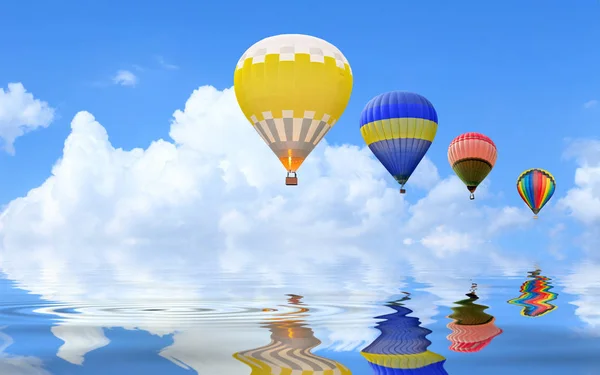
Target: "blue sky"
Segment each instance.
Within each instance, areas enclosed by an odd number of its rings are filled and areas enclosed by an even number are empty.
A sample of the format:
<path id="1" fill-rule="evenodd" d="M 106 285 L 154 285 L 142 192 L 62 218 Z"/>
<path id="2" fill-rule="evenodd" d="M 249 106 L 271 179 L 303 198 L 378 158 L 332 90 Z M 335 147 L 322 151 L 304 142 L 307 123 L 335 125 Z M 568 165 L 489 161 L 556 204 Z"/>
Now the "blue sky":
<path id="1" fill-rule="evenodd" d="M 324 299 L 344 296 L 358 303 L 380 303 L 402 286 L 425 285 L 432 299 L 416 316 L 438 304 L 440 320 L 470 277 L 489 277 L 489 283 L 515 289 L 536 262 L 559 284 L 561 308 L 542 320 L 550 325 L 565 320 L 591 334 L 600 330 L 595 299 L 600 272 L 600 142 L 597 129 L 600 118 L 600 52 L 594 43 L 600 39 L 600 2 L 581 0 L 575 5 L 563 1 L 493 2 L 400 1 L 381 7 L 307 1 L 293 5 L 281 2 L 245 3 L 157 2 L 152 6 L 138 2 L 113 0 L 82 5 L 74 1 L 34 4 L 15 0 L 1 5 L 0 42 L 4 52 L 0 61 L 0 87 L 7 92 L 9 83 L 21 83 L 33 97 L 12 101 L 0 95 L 0 137 L 35 122 L 36 129 L 16 138 L 14 155 L 0 151 L 0 201 L 4 207 L 0 220 L 0 269 L 21 288 L 9 297 L 18 302 L 21 289 L 57 303 L 106 303 L 111 299 L 139 304 L 159 296 L 167 306 L 175 289 L 185 298 L 236 298 L 239 287 L 250 296 L 280 296 L 287 287 Z M 282 168 L 242 116 L 231 90 L 235 64 L 247 48 L 264 37 L 283 33 L 304 33 L 320 37 L 337 46 L 349 60 L 354 76 L 353 94 L 344 115 L 300 170 L 301 184 L 296 190 L 282 187 Z M 371 97 L 389 90 L 410 90 L 428 97 L 439 114 L 439 130 L 426 158 L 408 184 L 409 194 L 401 198 L 393 181 L 363 146 L 359 130 L 359 113 Z M 474 202 L 453 174 L 446 157 L 448 144 L 455 136 L 472 130 L 490 136 L 498 146 L 499 160 Z M 550 170 L 557 179 L 557 192 L 536 223 L 515 190 L 515 180 L 523 170 L 536 167 Z M 507 348 L 521 323 L 515 306 L 499 306 L 506 330 L 495 345 Z M 214 270 L 227 275 L 254 275 L 251 283 L 220 288 L 199 270 Z M 134 335 L 159 350 L 168 344 L 165 337 L 148 339 L 158 328 L 150 324 L 134 334 L 117 327 L 106 336 Z M 342 357 L 348 353 L 333 349 L 358 339 L 330 332 L 323 352 Z M 434 350 L 440 350 L 445 335 L 443 326 L 434 329 Z M 46 102 L 46 110 L 33 113 L 22 104 Z M 19 332 L 7 332 L 17 342 L 9 352 L 28 340 Z M 367 329 L 375 314 L 361 321 Z M 129 81 L 114 81 L 121 71 Z M 48 346 L 61 344 L 51 335 Z M 51 121 L 40 120 L 42 111 Z M 97 351 L 115 349 L 112 344 Z"/>
<path id="2" fill-rule="evenodd" d="M 362 144 L 357 124 L 360 110 L 371 97 L 389 90 L 404 89 L 422 93 L 434 103 L 440 116 L 440 127 L 433 147 L 428 154 L 445 175 L 451 172 L 446 160 L 447 145 L 458 134 L 472 130 L 487 134 L 498 144 L 500 159 L 490 178 L 510 195 L 505 198 L 514 204 L 520 203 L 513 193 L 514 181 L 523 169 L 537 166 L 551 170 L 559 181 L 559 190 L 571 178 L 574 165 L 560 159 L 566 138 L 594 137 L 599 111 L 584 110 L 583 104 L 599 96 L 600 76 L 595 73 L 600 60 L 600 54 L 590 42 L 600 37 L 600 26 L 596 23 L 600 10 L 597 0 L 583 0 L 575 7 L 562 1 L 532 1 L 525 4 L 515 0 L 492 4 L 470 1 L 449 3 L 440 1 L 402 2 L 386 5 L 384 13 L 378 7 L 343 7 L 308 1 L 295 6 L 268 0 L 261 7 L 241 2 L 234 5 L 203 4 L 190 1 L 146 7 L 135 1 L 108 1 L 82 5 L 68 0 L 59 4 L 37 4 L 33 10 L 26 2 L 11 2 L 2 6 L 7 17 L 0 27 L 2 45 L 11 53 L 0 62 L 0 82 L 23 82 L 28 90 L 57 107 L 60 116 L 51 128 L 19 140 L 17 156 L 1 159 L 2 174 L 29 169 L 22 183 L 3 190 L 4 201 L 40 183 L 60 153 L 70 120 L 77 111 L 88 110 L 95 114 L 105 126 L 115 147 L 146 147 L 151 140 L 167 136 L 170 115 L 199 85 L 210 84 L 220 89 L 232 86 L 234 64 L 247 47 L 267 36 L 290 32 L 306 33 L 323 37 L 340 48 L 349 60 L 356 75 L 352 98 L 340 124 L 327 135 L 328 142 Z M 121 87 L 94 87 L 95 82 L 105 82 L 120 69 L 128 69 L 141 78 L 137 90 L 125 90 Z M 162 70 L 156 55 L 181 68 L 175 71 Z M 291 17 L 306 22 L 290 22 Z M 134 64 L 147 70 L 136 71 Z"/>

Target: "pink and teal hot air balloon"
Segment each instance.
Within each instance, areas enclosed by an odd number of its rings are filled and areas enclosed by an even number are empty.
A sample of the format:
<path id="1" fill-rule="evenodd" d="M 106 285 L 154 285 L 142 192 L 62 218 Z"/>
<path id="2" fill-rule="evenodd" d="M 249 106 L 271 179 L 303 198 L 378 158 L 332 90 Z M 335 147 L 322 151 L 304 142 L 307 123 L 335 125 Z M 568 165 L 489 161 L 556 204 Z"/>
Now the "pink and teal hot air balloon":
<path id="1" fill-rule="evenodd" d="M 491 343 L 492 339 L 504 332 L 495 325 L 495 318 L 491 315 L 484 312 L 489 307 L 474 302 L 479 299 L 473 290 L 465 296 L 469 297 L 454 303 L 459 306 L 451 308 L 454 312 L 447 317 L 453 320 L 446 326 L 453 332 L 446 337 L 451 343 L 449 349 L 456 352 L 469 353 L 479 352 L 484 348 Z"/>

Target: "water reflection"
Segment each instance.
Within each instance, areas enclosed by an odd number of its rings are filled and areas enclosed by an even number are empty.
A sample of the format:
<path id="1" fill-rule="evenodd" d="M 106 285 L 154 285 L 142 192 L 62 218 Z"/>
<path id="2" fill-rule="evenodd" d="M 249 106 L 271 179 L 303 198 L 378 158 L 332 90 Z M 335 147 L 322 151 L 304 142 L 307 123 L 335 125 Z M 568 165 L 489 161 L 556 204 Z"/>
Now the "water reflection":
<path id="1" fill-rule="evenodd" d="M 541 275 L 541 270 L 537 267 L 535 271 L 528 272 L 528 280 L 523 283 L 520 289 L 521 295 L 520 297 L 509 300 L 508 303 L 522 307 L 521 315 L 529 317 L 540 317 L 554 310 L 557 306 L 549 303 L 557 298 L 558 294 L 550 291 L 554 288 L 551 284 L 551 279 Z"/>
<path id="2" fill-rule="evenodd" d="M 90 326 L 89 327 L 70 324 L 69 320 L 52 327 L 51 331 L 54 336 L 65 343 L 58 348 L 57 357 L 61 358 L 70 363 L 77 365 L 82 365 L 86 354 L 109 344 L 110 340 L 105 336 L 103 328 Z"/>
<path id="3" fill-rule="evenodd" d="M 239 352 L 234 354 L 235 358 L 251 367 L 251 375 L 277 375 L 281 374 L 324 375 L 351 375 L 351 371 L 339 363 L 314 354 L 310 351 L 322 343 L 314 335 L 313 330 L 303 322 L 309 309 L 303 306 L 302 296 L 289 295 L 288 303 L 293 307 L 297 307 L 296 311 L 278 314 L 262 326 L 271 331 L 271 341 L 268 345 L 253 349 Z"/>
<path id="4" fill-rule="evenodd" d="M 413 311 L 404 306 L 403 302 L 410 299 L 408 293 L 407 296 L 398 301 L 386 304 L 386 306 L 394 310 L 394 313 L 376 317 L 385 320 L 378 323 L 376 327 L 381 333 L 379 337 L 360 352 L 368 361 L 375 375 L 396 375 L 404 374 L 425 375 L 429 374 L 448 375 L 443 366 L 445 358 L 439 354 L 428 351 L 427 349 L 432 343 L 425 337 L 433 331 L 420 326 L 419 318 L 406 316 Z"/>
<path id="5" fill-rule="evenodd" d="M 479 298 L 477 295 L 477 284 L 472 284 L 471 291 L 465 295 L 469 298 L 454 302 L 459 307 L 452 307 L 453 313 L 447 317 L 454 320 L 446 326 L 453 332 L 446 337 L 451 343 L 449 349 L 456 352 L 471 353 L 480 351 L 490 343 L 494 337 L 500 335 L 503 331 L 495 325 L 495 317 L 483 311 L 490 307 L 475 303 Z"/>
<path id="6" fill-rule="evenodd" d="M 43 363 L 39 358 L 31 356 L 17 356 L 5 353 L 6 349 L 12 345 L 13 341 L 12 337 L 2 331 L 5 327 L 0 327 L 0 374 L 5 375 L 50 375 L 50 373 L 43 368 Z"/>

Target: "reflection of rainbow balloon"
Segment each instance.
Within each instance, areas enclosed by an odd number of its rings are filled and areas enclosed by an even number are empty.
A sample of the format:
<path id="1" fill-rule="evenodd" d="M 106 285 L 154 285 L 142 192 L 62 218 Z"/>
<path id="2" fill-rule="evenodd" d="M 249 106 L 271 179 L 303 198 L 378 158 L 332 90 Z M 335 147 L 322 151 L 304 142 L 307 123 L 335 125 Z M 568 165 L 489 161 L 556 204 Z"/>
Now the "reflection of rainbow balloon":
<path id="1" fill-rule="evenodd" d="M 520 297 L 508 301 L 508 303 L 522 307 L 521 315 L 529 317 L 540 317 L 554 310 L 557 306 L 549 303 L 557 298 L 558 294 L 550 291 L 554 287 L 550 284 L 551 279 L 540 275 L 541 270 L 537 269 L 532 272 L 528 272 L 530 280 L 528 280 L 522 284 L 520 291 L 522 293 Z"/>
<path id="2" fill-rule="evenodd" d="M 314 354 L 310 351 L 321 343 L 314 335 L 312 330 L 303 323 L 304 314 L 309 309 L 303 308 L 298 311 L 282 314 L 263 326 L 271 331 L 271 343 L 262 347 L 233 354 L 236 359 L 250 366 L 252 370 L 251 375 L 351 375 L 351 371 L 344 366 L 332 360 Z M 289 303 L 295 305 L 300 305 L 300 296 L 291 296 Z"/>
<path id="3" fill-rule="evenodd" d="M 479 298 L 473 293 L 468 293 L 468 298 L 454 303 L 460 306 L 452 308 L 453 313 L 447 317 L 454 320 L 446 326 L 453 332 L 446 338 L 451 342 L 450 349 L 457 352 L 471 353 L 480 351 L 490 343 L 492 339 L 502 333 L 503 331 L 495 325 L 495 318 L 483 311 L 489 307 L 473 303 Z"/>
<path id="4" fill-rule="evenodd" d="M 415 317 L 406 317 L 412 311 L 398 303 L 386 305 L 395 310 L 395 313 L 377 317 L 385 320 L 379 323 L 376 328 L 381 332 L 380 336 L 372 343 L 360 352 L 368 360 L 375 374 L 380 375 L 448 375 L 443 366 L 445 357 L 427 350 L 431 342 L 425 337 L 431 332 L 428 328 L 421 327 L 419 319 Z"/>

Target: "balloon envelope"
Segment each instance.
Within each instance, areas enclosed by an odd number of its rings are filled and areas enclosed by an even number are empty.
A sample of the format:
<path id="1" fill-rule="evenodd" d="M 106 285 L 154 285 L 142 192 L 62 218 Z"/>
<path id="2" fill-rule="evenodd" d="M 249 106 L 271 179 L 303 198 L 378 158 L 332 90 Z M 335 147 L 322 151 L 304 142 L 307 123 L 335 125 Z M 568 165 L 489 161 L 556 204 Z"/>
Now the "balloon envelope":
<path id="1" fill-rule="evenodd" d="M 540 275 L 540 269 L 533 272 L 529 272 L 528 280 L 523 283 L 520 289 L 521 293 L 521 296 L 517 298 L 509 300 L 508 303 L 522 307 L 521 315 L 529 317 L 540 317 L 549 313 L 550 312 L 555 310 L 557 306 L 550 303 L 551 301 L 556 300 L 558 294 L 551 291 L 553 288 L 550 278 Z"/>
<path id="2" fill-rule="evenodd" d="M 256 43 L 245 52 L 237 64 L 234 76 L 234 89 L 239 106 L 247 119 L 289 172 L 295 172 L 318 143 L 338 120 L 346 108 L 352 91 L 353 77 L 348 61 L 336 47 L 326 41 L 312 36 L 296 34 L 287 34 L 269 37 Z"/>
<path id="3" fill-rule="evenodd" d="M 517 189 L 521 197 L 536 216 L 553 195 L 556 187 L 555 179 L 551 173 L 542 169 L 535 168 L 524 171 L 517 179 Z"/>
<path id="4" fill-rule="evenodd" d="M 445 358 L 439 354 L 429 351 L 428 347 L 432 344 L 426 337 L 432 331 L 421 326 L 418 317 L 406 316 L 414 312 L 398 303 L 386 305 L 396 312 L 375 318 L 384 320 L 378 323 L 376 327 L 381 333 L 379 337 L 368 346 L 361 350 L 361 354 L 369 363 L 375 375 L 449 375 L 444 368 Z"/>
<path id="5" fill-rule="evenodd" d="M 500 335 L 503 331 L 495 325 L 495 318 L 491 315 L 484 312 L 489 307 L 475 303 L 478 297 L 468 293 L 468 298 L 454 303 L 459 306 L 451 308 L 454 312 L 447 317 L 453 320 L 446 326 L 452 331 L 447 337 L 451 344 L 449 348 L 451 351 L 470 353 L 477 352 L 489 345 L 494 337 Z"/>
<path id="6" fill-rule="evenodd" d="M 375 156 L 400 185 L 404 186 L 430 147 L 437 132 L 438 122 L 437 114 L 431 102 L 421 95 L 409 92 L 393 91 L 376 96 L 367 103 L 361 114 L 360 125 L 360 130 L 364 140 Z"/>
<path id="7" fill-rule="evenodd" d="M 263 326 L 271 331 L 271 342 L 264 346 L 235 353 L 233 357 L 249 366 L 252 370 L 251 375 L 297 374 L 302 375 L 352 375 L 351 371 L 342 364 L 330 359 L 312 353 L 313 349 L 321 344 L 320 340 L 315 337 L 313 331 L 305 322 L 309 309 L 298 305 L 303 305 L 301 301 L 303 297 L 298 295 L 288 295 L 288 308 L 295 307 L 299 308 L 284 313 L 280 313 L 265 322 Z"/>
<path id="8" fill-rule="evenodd" d="M 491 171 L 494 166 L 497 159 L 497 150 L 493 141 L 488 137 L 479 133 L 470 132 L 458 136 L 451 142 L 448 151 L 448 160 L 452 168 L 456 174 L 465 184 L 468 190 L 473 194 L 478 186 L 487 176 Z"/>

